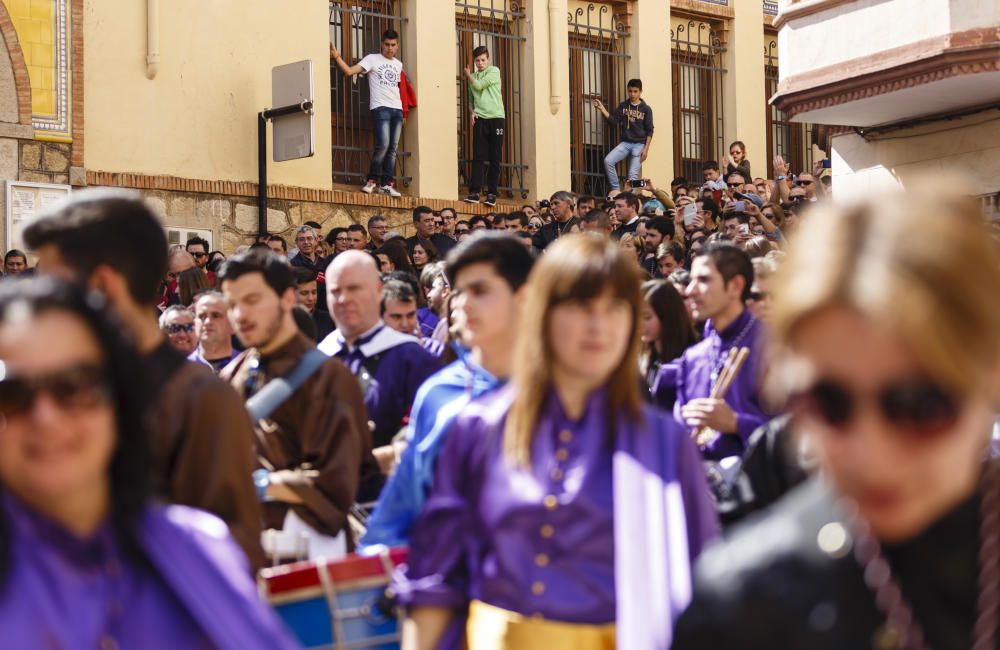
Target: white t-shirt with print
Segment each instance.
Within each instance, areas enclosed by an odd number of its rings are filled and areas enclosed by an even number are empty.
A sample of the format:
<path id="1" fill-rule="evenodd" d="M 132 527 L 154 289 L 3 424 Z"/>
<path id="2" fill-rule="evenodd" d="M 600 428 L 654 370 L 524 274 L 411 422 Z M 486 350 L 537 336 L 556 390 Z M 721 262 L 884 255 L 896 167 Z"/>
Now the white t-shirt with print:
<path id="1" fill-rule="evenodd" d="M 402 62 L 397 59 L 388 59 L 380 53 L 373 53 L 366 56 L 358 63 L 367 73 L 370 91 L 370 109 L 385 107 L 402 110 L 402 106 L 399 88 L 399 84 L 403 67 Z"/>

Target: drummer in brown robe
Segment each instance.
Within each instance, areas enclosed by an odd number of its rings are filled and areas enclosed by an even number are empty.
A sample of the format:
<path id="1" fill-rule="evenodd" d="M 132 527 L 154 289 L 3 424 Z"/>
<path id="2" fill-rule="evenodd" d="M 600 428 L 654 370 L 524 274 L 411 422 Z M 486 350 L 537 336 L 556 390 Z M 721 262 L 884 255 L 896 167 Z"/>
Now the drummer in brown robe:
<path id="1" fill-rule="evenodd" d="M 167 237 L 158 219 L 136 194 L 109 190 L 87 190 L 74 194 L 74 199 L 32 222 L 24 231 L 25 242 L 36 253 L 45 272 L 80 283 L 100 293 L 124 331 L 140 351 L 145 363 L 143 381 L 153 392 L 152 409 L 148 419 L 150 440 L 154 455 L 153 480 L 158 496 L 170 502 L 203 509 L 223 519 L 248 558 L 251 569 L 261 568 L 264 560 L 260 545 L 260 510 L 253 488 L 253 432 L 242 402 L 232 389 L 203 364 L 189 362 L 173 348 L 158 327 L 155 314 L 160 285 L 167 270 Z"/>
<path id="2" fill-rule="evenodd" d="M 347 514 L 355 499 L 362 467 L 371 457 L 371 440 L 360 384 L 341 362 L 331 357 L 267 418 L 256 423 L 258 466 L 267 470 L 267 485 L 263 487 L 265 527 L 280 530 L 304 522 L 321 536 L 335 538 L 347 529 Z M 221 268 L 218 276 L 229 305 L 229 318 L 246 349 L 220 375 L 229 381 L 244 398 L 250 398 L 272 378 L 289 376 L 305 354 L 316 345 L 299 332 L 291 312 L 296 304 L 295 280 L 289 267 L 273 253 L 257 251 L 229 258 Z M 352 547 L 348 534 L 347 547 Z"/>

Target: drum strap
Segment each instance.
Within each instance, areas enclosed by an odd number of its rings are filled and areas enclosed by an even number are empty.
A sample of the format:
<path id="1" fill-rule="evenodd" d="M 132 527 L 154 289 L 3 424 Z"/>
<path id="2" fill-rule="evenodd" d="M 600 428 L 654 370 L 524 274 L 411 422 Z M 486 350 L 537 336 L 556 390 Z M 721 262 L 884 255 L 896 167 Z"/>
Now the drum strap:
<path id="1" fill-rule="evenodd" d="M 339 611 L 337 599 L 337 589 L 330 575 L 328 562 L 323 561 L 322 563 L 318 563 L 317 569 L 320 581 L 331 617 L 334 650 L 347 650 L 346 637 Z"/>

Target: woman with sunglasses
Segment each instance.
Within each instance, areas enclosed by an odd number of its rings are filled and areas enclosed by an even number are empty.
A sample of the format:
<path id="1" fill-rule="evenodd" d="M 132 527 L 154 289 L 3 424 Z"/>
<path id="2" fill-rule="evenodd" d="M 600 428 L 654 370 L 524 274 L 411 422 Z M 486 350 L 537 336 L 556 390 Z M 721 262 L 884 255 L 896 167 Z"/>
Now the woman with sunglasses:
<path id="1" fill-rule="evenodd" d="M 705 555 L 699 570 L 694 602 L 679 622 L 677 648 L 971 648 L 996 649 L 1000 576 L 1000 476 L 995 462 L 984 460 L 1000 388 L 1000 257 L 976 204 L 911 191 L 844 209 L 819 208 L 805 220 L 779 273 L 779 287 L 770 313 L 779 348 L 774 366 L 799 435 L 805 435 L 820 464 L 819 476 L 780 501 L 766 518 L 734 533 L 730 541 Z"/>
<path id="2" fill-rule="evenodd" d="M 4 648 L 229 648 L 293 648 L 276 618 L 258 597 L 244 555 L 233 543 L 223 522 L 206 513 L 181 506 L 154 505 L 150 500 L 148 435 L 143 422 L 147 410 L 138 355 L 122 341 L 121 327 L 110 322 L 80 290 L 47 277 L 0 287 L 0 617 Z"/>
<path id="3" fill-rule="evenodd" d="M 636 375 L 641 301 L 638 269 L 632 254 L 622 251 L 606 237 L 584 234 L 561 237 L 536 264 L 526 285 L 511 380 L 507 387 L 467 407 L 452 426 L 437 465 L 434 482 L 422 514 L 413 528 L 407 583 L 398 586 L 401 598 L 410 608 L 402 646 L 408 650 L 436 648 L 445 629 L 468 610 L 467 638 L 469 650 L 536 650 L 611 648 L 654 650 L 669 648 L 672 623 L 689 596 L 689 563 L 719 531 L 697 451 L 689 437 L 667 414 L 644 405 Z"/>

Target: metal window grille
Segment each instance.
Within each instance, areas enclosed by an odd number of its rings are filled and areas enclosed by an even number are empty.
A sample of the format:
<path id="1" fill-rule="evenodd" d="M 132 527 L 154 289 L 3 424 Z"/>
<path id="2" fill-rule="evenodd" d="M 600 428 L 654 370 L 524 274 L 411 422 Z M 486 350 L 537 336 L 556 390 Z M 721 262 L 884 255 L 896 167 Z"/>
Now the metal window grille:
<path id="1" fill-rule="evenodd" d="M 811 172 L 813 161 L 813 152 L 810 135 L 811 125 L 790 122 L 786 114 L 769 103 L 766 108 L 767 120 L 767 161 L 769 166 L 776 156 L 781 155 L 789 164 L 793 173 Z M 765 59 L 765 102 L 777 93 L 779 77 L 778 70 L 777 42 L 775 38 L 768 38 L 764 51 Z"/>
<path id="2" fill-rule="evenodd" d="M 725 50 L 720 38 L 710 23 L 692 19 L 670 31 L 672 46 L 671 58 L 673 95 L 674 163 L 675 173 L 692 181 L 700 180 L 702 163 L 711 159 L 719 160 L 726 147 L 724 131 L 723 76 L 726 72 L 723 62 Z"/>
<path id="3" fill-rule="evenodd" d="M 502 80 L 502 95 L 506 117 L 499 190 L 512 198 L 516 192 L 523 198 L 527 196 L 525 177 L 528 167 L 524 157 L 522 123 L 523 104 L 522 81 L 522 51 L 526 38 L 521 34 L 525 16 L 523 9 L 517 2 L 502 0 L 456 0 L 456 58 L 457 64 L 456 75 L 458 111 L 459 170 L 462 184 L 468 185 L 472 175 L 473 144 L 468 85 L 463 73 L 465 66 L 473 67 L 471 51 L 482 44 L 488 48 L 491 64 L 499 68 Z"/>
<path id="4" fill-rule="evenodd" d="M 605 121 L 604 116 L 590 103 L 594 99 L 600 99 L 609 111 L 613 111 L 618 104 L 626 98 L 626 68 L 629 57 L 626 51 L 627 29 L 608 6 L 589 3 L 586 8 L 580 7 L 568 14 L 570 69 L 571 183 L 573 192 L 604 197 L 610 189 L 604 170 L 604 158 L 619 142 L 619 131 Z M 619 177 L 626 178 L 627 160 L 618 165 Z"/>
<path id="5" fill-rule="evenodd" d="M 366 179 L 374 144 L 374 138 L 369 105 L 370 97 L 367 79 L 361 74 L 348 79 L 331 59 L 330 64 L 331 91 L 332 169 L 334 183 L 361 184 Z M 380 52 L 382 33 L 389 28 L 403 36 L 406 19 L 401 17 L 397 0 L 337 0 L 329 3 L 329 35 L 331 43 L 339 50 L 346 61 L 352 65 L 368 54 Z M 397 153 L 396 175 L 398 184 L 408 185 L 412 179 L 406 173 L 406 163 L 411 153 L 405 151 L 401 137 Z"/>

